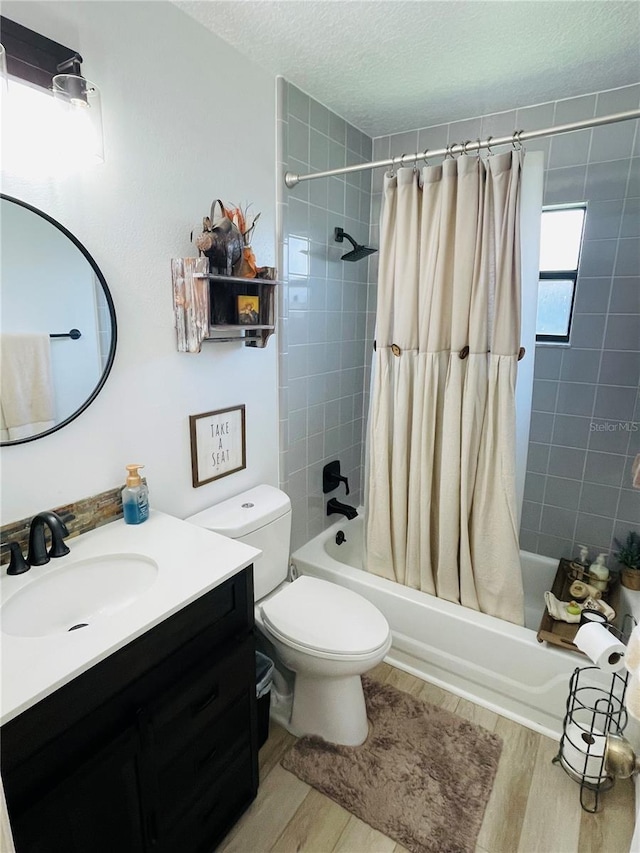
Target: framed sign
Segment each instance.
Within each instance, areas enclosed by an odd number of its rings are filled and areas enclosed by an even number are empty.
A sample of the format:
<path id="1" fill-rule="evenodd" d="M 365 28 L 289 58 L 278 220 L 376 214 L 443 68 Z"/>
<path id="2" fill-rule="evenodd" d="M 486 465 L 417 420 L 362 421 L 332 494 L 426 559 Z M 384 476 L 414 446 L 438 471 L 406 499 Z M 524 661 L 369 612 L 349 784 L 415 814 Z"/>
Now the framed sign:
<path id="1" fill-rule="evenodd" d="M 246 468 L 245 405 L 189 416 L 190 428 L 192 468 L 192 484 L 194 488 L 198 487 L 217 479 Z"/>

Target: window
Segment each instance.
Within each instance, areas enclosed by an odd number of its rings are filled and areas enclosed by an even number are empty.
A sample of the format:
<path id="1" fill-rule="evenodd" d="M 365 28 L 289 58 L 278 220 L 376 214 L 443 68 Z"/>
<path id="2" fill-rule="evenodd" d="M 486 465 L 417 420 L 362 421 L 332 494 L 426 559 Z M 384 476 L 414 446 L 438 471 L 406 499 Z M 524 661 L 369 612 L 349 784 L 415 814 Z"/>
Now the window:
<path id="1" fill-rule="evenodd" d="M 536 342 L 568 342 L 569 340 L 581 246 L 583 234 L 586 209 L 585 204 L 568 206 L 544 208 L 542 213 L 540 255 L 540 265 L 536 333 Z"/>

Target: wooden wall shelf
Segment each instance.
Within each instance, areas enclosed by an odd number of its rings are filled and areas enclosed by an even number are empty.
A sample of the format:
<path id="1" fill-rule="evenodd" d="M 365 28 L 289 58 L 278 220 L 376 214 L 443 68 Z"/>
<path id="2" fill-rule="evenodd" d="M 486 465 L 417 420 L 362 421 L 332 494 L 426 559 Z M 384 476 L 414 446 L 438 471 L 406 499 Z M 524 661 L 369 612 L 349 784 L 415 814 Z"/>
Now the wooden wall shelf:
<path id="1" fill-rule="evenodd" d="M 236 277 L 209 273 L 209 260 L 205 257 L 172 259 L 172 271 L 174 306 L 178 351 L 185 352 L 200 352 L 202 343 L 240 342 L 255 348 L 264 348 L 276 327 L 275 287 L 281 282 L 269 279 Z M 257 322 L 239 323 L 239 296 L 257 299 Z"/>

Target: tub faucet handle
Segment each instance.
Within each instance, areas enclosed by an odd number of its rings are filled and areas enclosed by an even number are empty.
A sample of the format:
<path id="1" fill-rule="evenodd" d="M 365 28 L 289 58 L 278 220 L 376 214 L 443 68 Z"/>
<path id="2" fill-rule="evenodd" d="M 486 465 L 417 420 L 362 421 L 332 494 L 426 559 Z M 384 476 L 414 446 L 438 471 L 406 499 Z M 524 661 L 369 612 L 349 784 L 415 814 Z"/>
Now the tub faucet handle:
<path id="1" fill-rule="evenodd" d="M 323 469 L 323 493 L 327 493 L 334 490 L 339 486 L 340 482 L 344 482 L 346 489 L 346 494 L 349 495 L 349 489 L 348 478 L 340 475 L 340 463 L 338 459 L 325 465 Z"/>

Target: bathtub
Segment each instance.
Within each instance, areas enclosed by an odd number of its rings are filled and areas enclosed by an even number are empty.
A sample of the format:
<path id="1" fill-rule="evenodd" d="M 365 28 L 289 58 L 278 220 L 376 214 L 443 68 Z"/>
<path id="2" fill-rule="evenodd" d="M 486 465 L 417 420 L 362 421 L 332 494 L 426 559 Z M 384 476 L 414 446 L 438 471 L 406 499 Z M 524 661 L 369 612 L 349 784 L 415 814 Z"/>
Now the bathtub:
<path id="1" fill-rule="evenodd" d="M 342 585 L 359 593 L 376 605 L 386 616 L 393 634 L 393 642 L 387 662 L 554 739 L 561 735 L 570 677 L 575 668 L 590 663 L 582 655 L 537 642 L 536 632 L 544 609 L 543 592 L 551 588 L 557 568 L 556 560 L 521 551 L 527 627 L 518 626 L 392 582 L 362 570 L 363 511 L 352 521 L 342 519 L 293 553 L 291 559 L 295 571 Z M 346 541 L 336 545 L 337 531 L 343 531 Z"/>

